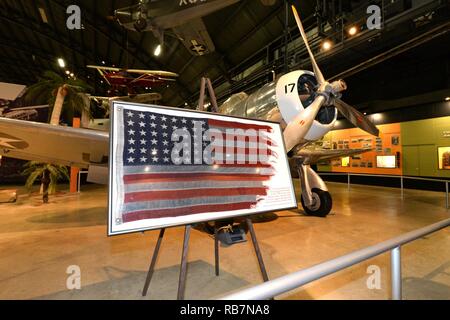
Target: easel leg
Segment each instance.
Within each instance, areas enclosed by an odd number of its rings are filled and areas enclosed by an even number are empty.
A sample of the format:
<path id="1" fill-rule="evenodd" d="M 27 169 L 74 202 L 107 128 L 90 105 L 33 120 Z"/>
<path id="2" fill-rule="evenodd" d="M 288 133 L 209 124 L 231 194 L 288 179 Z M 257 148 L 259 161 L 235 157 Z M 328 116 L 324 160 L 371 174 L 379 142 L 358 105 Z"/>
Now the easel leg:
<path id="1" fill-rule="evenodd" d="M 187 270 L 187 261 L 188 247 L 190 235 L 191 227 L 190 225 L 186 225 L 185 230 L 183 247 L 181 263 L 180 270 L 179 282 L 177 298 L 179 300 L 184 300 L 184 295 L 186 282 Z"/>
<path id="2" fill-rule="evenodd" d="M 217 225 L 215 221 L 214 226 L 214 234 L 215 252 L 215 272 L 216 276 L 219 276 L 219 269 L 220 271 L 219 264 L 219 243 Z"/>
<path id="3" fill-rule="evenodd" d="M 252 241 L 257 258 L 264 282 L 265 282 L 269 281 L 265 266 L 263 260 L 259 246 L 257 241 L 256 236 L 251 219 L 250 218 L 246 218 L 246 222 L 252 239 Z"/>
<path id="4" fill-rule="evenodd" d="M 160 230 L 160 231 L 156 246 L 155 247 L 152 258 L 151 262 L 147 275 L 145 283 L 142 294 L 142 296 L 146 296 L 150 282 L 152 278 L 153 273 L 157 258 L 161 244 L 165 232 L 164 228 Z"/>

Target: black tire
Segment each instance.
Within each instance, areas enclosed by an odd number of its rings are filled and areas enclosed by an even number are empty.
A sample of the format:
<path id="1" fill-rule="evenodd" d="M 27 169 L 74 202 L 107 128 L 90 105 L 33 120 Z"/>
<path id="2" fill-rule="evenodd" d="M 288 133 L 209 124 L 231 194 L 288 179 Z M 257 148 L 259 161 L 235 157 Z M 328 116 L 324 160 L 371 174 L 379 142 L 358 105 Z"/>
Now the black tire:
<path id="1" fill-rule="evenodd" d="M 328 215 L 332 208 L 332 198 L 329 192 L 321 190 L 321 189 L 314 188 L 312 189 L 313 197 L 314 197 L 319 199 L 320 203 L 317 207 L 313 209 L 309 208 L 306 206 L 304 200 L 302 195 L 301 197 L 301 203 L 304 210 L 307 215 L 322 217 L 326 217 Z"/>

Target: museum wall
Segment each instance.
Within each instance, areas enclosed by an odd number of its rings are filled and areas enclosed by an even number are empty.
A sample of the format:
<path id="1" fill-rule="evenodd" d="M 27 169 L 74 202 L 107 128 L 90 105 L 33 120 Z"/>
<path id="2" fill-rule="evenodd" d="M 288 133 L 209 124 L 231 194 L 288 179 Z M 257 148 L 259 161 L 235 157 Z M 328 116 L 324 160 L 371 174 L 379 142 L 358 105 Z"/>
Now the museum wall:
<path id="1" fill-rule="evenodd" d="M 388 124 L 378 126 L 380 133 L 379 137 L 374 137 L 358 128 L 331 131 L 323 138 L 329 142 L 324 143 L 334 149 L 352 149 L 371 148 L 374 150 L 362 154 L 342 159 L 332 160 L 328 166 L 318 166 L 318 169 L 322 171 L 343 172 L 377 174 L 384 174 L 401 175 L 401 158 L 402 148 L 401 146 L 400 123 Z M 377 156 L 380 163 L 380 157 L 389 156 L 395 156 L 400 155 L 400 166 L 395 165 L 395 168 L 383 168 L 377 167 Z"/>
<path id="2" fill-rule="evenodd" d="M 333 149 L 362 148 L 370 147 L 375 150 L 357 156 L 341 159 L 318 165 L 318 170 L 325 172 L 342 172 L 393 175 L 404 175 L 428 177 L 439 177 L 450 178 L 450 116 L 398 123 L 378 125 L 380 132 L 379 138 L 370 135 L 357 128 L 330 131 L 323 139 L 323 146 Z M 396 156 L 396 168 L 380 168 L 384 156 Z M 387 161 L 387 165 L 391 166 L 391 162 Z"/>
<path id="3" fill-rule="evenodd" d="M 421 120 L 401 123 L 402 141 L 404 154 L 403 157 L 404 161 L 403 174 L 407 175 L 433 177 L 443 177 L 450 178 L 450 116 L 423 120 Z"/>

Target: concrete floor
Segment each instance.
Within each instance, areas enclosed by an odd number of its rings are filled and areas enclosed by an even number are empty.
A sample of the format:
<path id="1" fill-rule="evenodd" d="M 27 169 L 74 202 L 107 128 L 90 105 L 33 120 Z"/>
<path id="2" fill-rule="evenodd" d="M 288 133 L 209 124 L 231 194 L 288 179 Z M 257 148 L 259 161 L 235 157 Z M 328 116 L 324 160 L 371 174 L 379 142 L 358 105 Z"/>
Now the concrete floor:
<path id="1" fill-rule="evenodd" d="M 48 205 L 42 205 L 39 195 L 29 196 L 23 193 L 16 204 L 0 204 L 0 299 L 142 299 L 141 292 L 152 251 L 159 231 L 111 237 L 106 237 L 106 210 L 107 192 L 104 187 L 86 186 L 81 194 L 61 194 L 52 196 Z M 449 211 L 444 208 L 445 199 L 442 193 L 406 190 L 403 201 L 398 189 L 354 185 L 349 192 L 345 184 L 329 183 L 334 205 L 332 213 L 327 218 L 307 217 L 295 210 L 279 212 L 276 221 L 254 224 L 270 278 L 275 278 L 376 243 L 449 217 Z M 250 242 L 221 249 L 221 277 L 214 276 L 213 240 L 207 234 L 194 230 L 191 235 L 186 299 L 213 299 L 261 282 L 257 261 Z M 448 228 L 402 247 L 402 255 L 404 299 L 450 299 L 450 233 Z M 278 299 L 390 299 L 389 253 L 378 257 L 354 266 L 278 297 Z M 183 227 L 168 229 L 164 239 L 150 291 L 146 299 L 176 299 Z M 77 265 L 81 270 L 81 290 L 68 290 L 66 286 L 68 266 Z M 381 269 L 381 289 L 368 289 L 366 283 L 369 276 L 366 269 L 373 264 Z"/>

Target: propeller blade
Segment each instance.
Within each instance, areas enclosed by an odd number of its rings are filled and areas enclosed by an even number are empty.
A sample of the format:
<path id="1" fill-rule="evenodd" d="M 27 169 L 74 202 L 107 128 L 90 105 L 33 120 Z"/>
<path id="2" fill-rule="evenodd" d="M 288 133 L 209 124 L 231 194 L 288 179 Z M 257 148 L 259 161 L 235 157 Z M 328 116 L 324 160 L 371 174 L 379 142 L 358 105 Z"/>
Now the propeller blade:
<path id="1" fill-rule="evenodd" d="M 297 145 L 302 142 L 310 129 L 321 107 L 322 107 L 326 100 L 324 96 L 318 96 L 311 105 L 302 112 L 301 112 L 288 124 L 283 133 L 285 144 L 286 149 L 288 152 L 292 149 Z"/>
<path id="2" fill-rule="evenodd" d="M 353 107 L 341 100 L 336 98 L 334 101 L 334 105 L 352 124 L 361 129 L 375 136 L 379 136 L 379 129 L 369 120 L 362 114 Z"/>
<path id="3" fill-rule="evenodd" d="M 313 68 L 313 70 L 315 74 L 318 81 L 319 85 L 325 83 L 325 79 L 322 73 L 317 64 L 313 54 L 310 48 L 309 43 L 298 13 L 294 5 L 292 5 L 292 10 L 299 29 L 304 42 L 308 51 Z"/>

